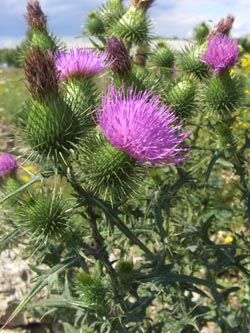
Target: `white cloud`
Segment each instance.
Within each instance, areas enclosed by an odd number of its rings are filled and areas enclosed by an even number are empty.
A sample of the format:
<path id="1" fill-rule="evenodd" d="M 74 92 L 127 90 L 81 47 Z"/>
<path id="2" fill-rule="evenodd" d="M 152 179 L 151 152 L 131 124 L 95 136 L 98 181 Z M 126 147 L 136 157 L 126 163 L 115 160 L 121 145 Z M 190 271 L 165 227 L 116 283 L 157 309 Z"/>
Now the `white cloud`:
<path id="1" fill-rule="evenodd" d="M 0 36 L 0 47 L 3 48 L 14 48 L 22 42 L 23 38 L 17 37 L 7 37 L 9 36 L 4 37 Z"/>

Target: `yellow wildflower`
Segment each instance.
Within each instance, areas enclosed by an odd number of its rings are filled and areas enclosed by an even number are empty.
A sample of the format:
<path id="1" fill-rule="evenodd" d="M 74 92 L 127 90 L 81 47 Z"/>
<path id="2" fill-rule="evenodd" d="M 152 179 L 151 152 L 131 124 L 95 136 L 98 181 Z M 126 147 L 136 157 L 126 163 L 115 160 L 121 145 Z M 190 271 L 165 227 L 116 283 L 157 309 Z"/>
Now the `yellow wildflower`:
<path id="1" fill-rule="evenodd" d="M 37 170 L 35 169 L 33 165 L 29 165 L 22 169 L 26 172 L 19 175 L 19 179 L 24 183 L 28 183 L 31 179 L 31 174 L 37 174 Z M 41 186 L 41 182 L 37 182 L 35 184 L 34 182 L 34 186 L 37 188 L 40 188 Z"/>
<path id="2" fill-rule="evenodd" d="M 229 235 L 228 236 L 224 238 L 224 243 L 227 244 L 231 244 L 233 241 L 233 237 Z"/>
<path id="3" fill-rule="evenodd" d="M 250 73 L 250 53 L 248 53 L 244 55 L 241 60 L 241 65 L 243 69 L 246 73 Z"/>

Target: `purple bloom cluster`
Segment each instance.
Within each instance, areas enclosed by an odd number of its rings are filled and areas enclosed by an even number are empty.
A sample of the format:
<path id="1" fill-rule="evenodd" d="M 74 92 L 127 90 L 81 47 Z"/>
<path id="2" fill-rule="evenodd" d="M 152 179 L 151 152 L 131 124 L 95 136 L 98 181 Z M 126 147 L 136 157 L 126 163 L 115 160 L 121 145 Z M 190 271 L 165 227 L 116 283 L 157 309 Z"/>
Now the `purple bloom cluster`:
<path id="1" fill-rule="evenodd" d="M 109 64 L 107 60 L 107 55 L 105 52 L 99 53 L 91 49 L 75 48 L 71 48 L 68 53 L 64 51 L 58 53 L 56 57 L 56 67 L 60 75 L 60 79 L 63 80 L 73 77 L 81 76 L 88 77 L 92 77 L 97 74 L 101 73 L 103 71 L 108 68 Z"/>
<path id="2" fill-rule="evenodd" d="M 229 69 L 235 65 L 238 61 L 239 49 L 237 40 L 229 38 L 224 34 L 220 34 L 211 37 L 208 42 L 207 49 L 205 53 L 200 59 L 202 61 L 206 63 L 213 68 L 216 75 L 218 75 L 222 72 Z"/>
<path id="3" fill-rule="evenodd" d="M 10 154 L 6 153 L 0 155 L 0 177 L 3 177 L 10 174 L 16 170 L 17 168 L 17 162 L 14 156 Z"/>
<path id="4" fill-rule="evenodd" d="M 154 165 L 166 165 L 183 161 L 186 157 L 187 148 L 178 147 L 190 133 L 188 132 L 180 132 L 182 125 L 178 124 L 172 125 L 178 119 L 172 112 L 170 108 L 160 103 L 160 96 L 153 96 L 151 91 L 140 92 L 136 93 L 131 87 L 125 94 L 124 88 L 116 90 L 113 84 L 109 84 L 107 93 L 103 95 L 101 108 L 97 110 L 97 119 L 98 123 L 103 130 L 106 138 L 118 149 L 126 152 L 132 157 L 143 163 L 148 162 Z"/>

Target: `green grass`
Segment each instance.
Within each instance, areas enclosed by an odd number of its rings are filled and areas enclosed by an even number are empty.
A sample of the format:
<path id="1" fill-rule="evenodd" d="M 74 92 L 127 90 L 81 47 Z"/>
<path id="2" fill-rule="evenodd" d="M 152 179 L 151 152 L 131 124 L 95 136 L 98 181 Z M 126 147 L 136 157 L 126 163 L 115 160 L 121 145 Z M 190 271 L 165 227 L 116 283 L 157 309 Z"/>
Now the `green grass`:
<path id="1" fill-rule="evenodd" d="M 5 69 L 1 68 L 0 71 L 0 120 L 3 120 L 6 124 L 10 124 L 14 121 L 14 117 L 20 109 L 23 103 L 28 97 L 28 92 L 25 86 L 23 70 L 18 68 L 7 68 Z"/>

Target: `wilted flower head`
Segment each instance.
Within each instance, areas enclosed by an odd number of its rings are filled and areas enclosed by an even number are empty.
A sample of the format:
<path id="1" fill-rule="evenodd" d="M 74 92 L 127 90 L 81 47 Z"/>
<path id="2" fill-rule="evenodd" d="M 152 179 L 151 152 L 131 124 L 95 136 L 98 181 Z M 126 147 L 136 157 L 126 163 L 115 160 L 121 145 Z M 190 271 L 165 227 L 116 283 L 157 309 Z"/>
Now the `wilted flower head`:
<path id="1" fill-rule="evenodd" d="M 172 124 L 178 119 L 172 112 L 170 108 L 160 103 L 160 96 L 153 96 L 151 91 L 139 92 L 134 92 L 132 87 L 125 93 L 124 88 L 116 90 L 113 84 L 109 84 L 107 93 L 103 95 L 102 102 L 102 106 L 97 112 L 97 120 L 104 133 L 105 137 L 118 149 L 126 152 L 132 157 L 143 163 L 148 162 L 154 165 L 166 165 L 183 161 L 185 158 L 186 148 L 178 147 L 189 134 L 189 132 L 180 132 L 182 124 Z"/>
<path id="2" fill-rule="evenodd" d="M 7 153 L 4 153 L 0 155 L 0 177 L 3 177 L 12 173 L 17 169 L 17 162 L 16 158 L 12 155 Z"/>
<path id="3" fill-rule="evenodd" d="M 27 13 L 25 17 L 28 24 L 30 28 L 41 30 L 46 30 L 46 27 L 47 19 L 42 10 L 40 6 L 39 1 L 35 0 L 30 0 L 27 4 Z"/>
<path id="4" fill-rule="evenodd" d="M 228 35 L 233 25 L 234 20 L 234 16 L 233 15 L 229 15 L 225 18 L 222 18 L 218 23 L 210 32 L 208 37 L 210 38 L 212 36 L 220 34 L 224 34 Z"/>
<path id="5" fill-rule="evenodd" d="M 228 70 L 236 64 L 238 60 L 239 51 L 238 46 L 237 40 L 229 38 L 225 35 L 216 35 L 209 38 L 207 49 L 204 55 L 199 59 L 206 63 L 213 68 L 216 75 L 219 75 L 223 70 Z"/>
<path id="6" fill-rule="evenodd" d="M 42 51 L 39 47 L 33 46 L 30 51 L 27 55 L 24 62 L 24 71 L 27 81 L 27 85 L 28 89 L 31 93 L 34 98 L 43 98 L 50 94 L 56 95 L 58 91 L 59 76 L 56 69 L 55 64 L 55 60 L 51 52 L 46 52 Z"/>
<path id="7" fill-rule="evenodd" d="M 94 50 L 90 49 L 76 48 L 71 48 L 68 53 L 64 51 L 58 53 L 56 60 L 56 67 L 60 74 L 60 79 L 64 80 L 70 77 L 84 76 L 85 77 L 91 77 L 102 72 L 103 71 L 108 68 L 109 65 L 107 61 L 107 55 L 105 52 L 99 53 Z"/>
<path id="8" fill-rule="evenodd" d="M 132 0 L 132 4 L 137 7 L 147 10 L 150 6 L 151 7 L 155 0 Z"/>
<path id="9" fill-rule="evenodd" d="M 114 38 L 109 39 L 107 43 L 107 47 L 106 52 L 107 50 L 107 56 L 108 60 L 112 63 L 111 66 L 111 70 L 112 68 L 113 72 L 119 75 L 123 75 L 129 73 L 131 69 L 131 61 L 129 55 L 125 46 L 123 42 L 117 38 L 113 37 Z"/>

